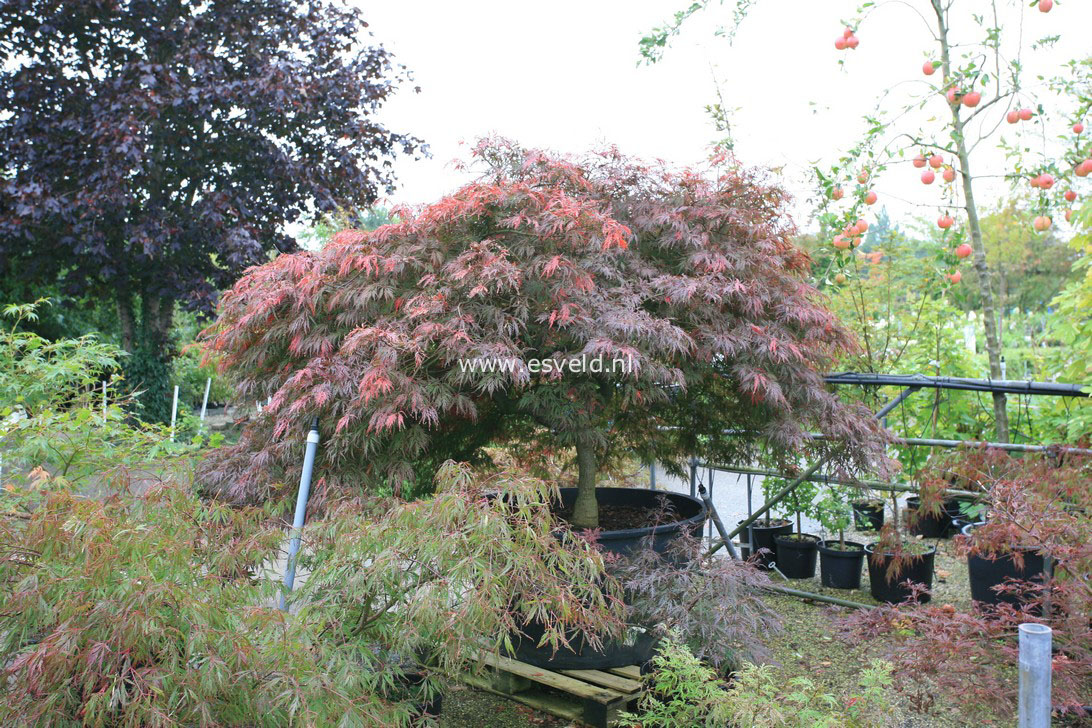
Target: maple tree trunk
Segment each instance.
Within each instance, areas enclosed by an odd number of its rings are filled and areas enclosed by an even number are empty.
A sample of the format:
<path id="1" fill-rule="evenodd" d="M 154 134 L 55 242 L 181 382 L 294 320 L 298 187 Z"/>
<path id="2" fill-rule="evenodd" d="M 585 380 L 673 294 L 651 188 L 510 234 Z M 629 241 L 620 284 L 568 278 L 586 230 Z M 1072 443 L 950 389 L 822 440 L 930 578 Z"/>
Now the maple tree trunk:
<path id="1" fill-rule="evenodd" d="M 950 104 L 952 118 L 953 136 L 960 165 L 960 173 L 974 258 L 974 267 L 978 275 L 981 286 L 983 315 L 990 374 L 991 379 L 1002 379 L 1001 363 L 1002 349 L 997 305 L 994 293 L 994 282 L 986 257 L 981 226 L 974 195 L 969 153 L 964 132 L 965 123 L 959 116 L 959 104 Z M 995 421 L 995 440 L 1004 444 L 1009 441 L 1009 426 L 1007 412 L 1007 396 L 1002 393 L 994 393 L 992 397 Z M 943 69 L 946 86 L 951 77 L 948 32 L 944 11 L 939 0 L 931 0 L 937 17 Z"/>
<path id="2" fill-rule="evenodd" d="M 578 467 L 578 493 L 573 508 L 571 522 L 574 527 L 580 529 L 596 529 L 599 525 L 598 505 L 595 492 L 597 464 L 593 438 L 590 432 L 585 430 L 577 434 L 576 447 Z"/>

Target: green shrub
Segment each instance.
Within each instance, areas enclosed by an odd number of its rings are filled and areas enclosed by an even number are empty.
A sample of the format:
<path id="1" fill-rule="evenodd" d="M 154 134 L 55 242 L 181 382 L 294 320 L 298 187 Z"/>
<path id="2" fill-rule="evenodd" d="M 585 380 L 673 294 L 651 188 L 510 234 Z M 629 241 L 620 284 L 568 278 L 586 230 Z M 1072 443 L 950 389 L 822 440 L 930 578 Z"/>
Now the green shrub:
<path id="1" fill-rule="evenodd" d="M 3 458 L 2 484 L 16 488 L 46 477 L 56 486 L 73 487 L 86 494 L 101 488 L 126 487 L 162 469 L 162 459 L 192 451 L 204 444 L 204 438 L 178 435 L 173 443 L 166 427 L 134 421 L 129 415 L 131 405 L 115 372 L 125 356 L 122 351 L 91 336 L 50 341 L 20 328 L 21 322 L 35 318 L 37 309 L 48 303 L 41 301 L 31 304 L 7 306 L 2 313 L 12 325 L 0 331 L 0 454 Z M 174 461 L 172 468 L 192 467 L 188 460 Z M 103 407 L 104 384 L 107 404 Z"/>
<path id="2" fill-rule="evenodd" d="M 725 728 L 878 728 L 885 725 L 890 712 L 889 692 L 892 682 L 890 664 L 876 660 L 861 674 L 857 690 L 848 694 L 836 695 L 826 692 L 807 677 L 788 677 L 772 666 L 749 664 L 733 674 L 730 684 L 720 681 L 712 670 L 699 661 L 675 636 L 661 643 L 660 651 L 653 659 L 653 670 L 646 678 L 646 690 L 639 701 L 637 713 L 622 716 L 623 724 L 637 728 Z"/>
<path id="3" fill-rule="evenodd" d="M 294 614 L 277 609 L 280 569 L 272 567 L 286 538 L 282 522 L 271 509 L 236 508 L 195 498 L 186 479 L 168 478 L 137 498 L 116 492 L 100 499 L 83 498 L 44 474 L 8 494 L 24 517 L 0 519 L 0 544 L 21 546 L 0 561 L 0 656 L 6 688 L 0 696 L 0 725 L 80 724 L 105 726 L 296 725 L 408 726 L 415 704 L 432 696 L 435 672 L 462 669 L 475 659 L 471 649 L 501 646 L 520 618 L 539 615 L 557 624 L 549 636 L 555 643 L 570 629 L 606 632 L 618 627 L 618 601 L 601 590 L 602 558 L 585 541 L 566 545 L 556 538 L 546 505 L 551 488 L 540 481 L 505 478 L 478 483 L 464 467 L 445 466 L 436 496 L 430 500 L 396 504 L 377 519 L 356 504 L 341 503 L 330 517 L 307 529 L 302 568 L 310 573 L 292 600 Z M 409 689 L 404 678 L 409 666 L 426 672 L 425 685 Z M 485 498 L 487 486 L 504 490 L 506 499 Z"/>

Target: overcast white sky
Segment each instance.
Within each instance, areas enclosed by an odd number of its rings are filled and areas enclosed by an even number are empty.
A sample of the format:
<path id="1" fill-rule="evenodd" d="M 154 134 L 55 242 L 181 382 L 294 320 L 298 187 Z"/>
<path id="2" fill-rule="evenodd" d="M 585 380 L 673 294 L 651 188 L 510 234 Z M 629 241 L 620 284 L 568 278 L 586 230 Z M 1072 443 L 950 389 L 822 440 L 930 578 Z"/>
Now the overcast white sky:
<path id="1" fill-rule="evenodd" d="M 727 20 L 733 1 L 696 16 L 659 65 L 638 65 L 638 38 L 688 3 L 659 0 L 553 0 L 547 3 L 506 0 L 402 0 L 379 2 L 358 0 L 374 33 L 412 72 L 422 93 L 399 92 L 381 115 L 392 128 L 413 133 L 431 144 L 432 160 L 401 160 L 396 168 L 402 185 L 392 202 L 432 202 L 468 179 L 449 163 L 467 152 L 460 143 L 494 131 L 529 145 L 576 152 L 610 141 L 633 155 L 690 164 L 702 159 L 716 134 L 703 108 L 715 98 L 714 68 L 727 106 L 740 108 L 733 116 L 738 155 L 744 163 L 778 168 L 783 183 L 798 197 L 797 222 L 807 227 L 808 167 L 819 160 L 830 161 L 860 138 L 863 114 L 872 111 L 880 94 L 901 80 L 925 81 L 920 69 L 932 42 L 926 23 L 904 4 L 888 3 L 859 27 L 860 47 L 853 53 L 838 53 L 832 44 L 858 3 L 841 0 L 762 0 L 751 13 L 733 45 L 712 34 L 717 25 Z M 1024 55 L 1028 82 L 1038 73 L 1054 74 L 1067 59 L 1092 53 L 1086 29 L 1092 28 L 1092 1 L 1065 0 L 1047 14 L 1010 4 L 1004 26 L 1030 40 L 1061 32 L 1058 46 Z M 894 217 L 937 213 L 924 205 L 940 202 L 939 184 L 925 189 L 908 165 L 877 182 L 876 189 Z M 1002 156 L 987 153 L 976 172 L 1004 172 Z M 989 0 L 962 0 L 961 5 L 979 13 L 989 10 Z M 836 64 L 839 57 L 849 58 L 845 72 Z M 908 0 L 925 12 L 927 0 Z M 942 101 L 930 112 L 945 113 Z M 1068 124 L 1049 131 L 1063 133 Z"/>

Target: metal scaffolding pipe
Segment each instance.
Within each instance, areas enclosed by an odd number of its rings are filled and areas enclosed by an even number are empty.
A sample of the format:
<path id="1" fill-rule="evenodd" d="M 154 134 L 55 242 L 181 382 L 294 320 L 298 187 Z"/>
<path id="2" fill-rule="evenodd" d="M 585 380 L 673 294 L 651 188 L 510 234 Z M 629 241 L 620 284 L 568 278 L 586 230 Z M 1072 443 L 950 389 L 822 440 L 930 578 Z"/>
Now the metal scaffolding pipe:
<path id="1" fill-rule="evenodd" d="M 1083 391 L 1092 385 L 1049 382 L 1036 382 L 1028 380 L 1002 380 L 927 376 L 919 374 L 911 375 L 895 375 L 846 372 L 826 375 L 824 379 L 829 384 L 841 384 L 871 386 L 891 386 L 944 389 L 998 393 L 1077 397 L 1085 397 L 1092 396 L 1091 392 Z"/>
<path id="2" fill-rule="evenodd" d="M 282 591 L 280 595 L 279 606 L 282 611 L 286 611 L 288 607 L 286 595 L 292 592 L 296 573 L 296 561 L 301 542 L 315 459 L 320 438 L 318 426 L 320 420 L 315 416 L 306 439 L 305 455 L 301 475 L 289 546 L 289 550 Z"/>
<path id="3" fill-rule="evenodd" d="M 852 608 L 869 610 L 874 608 L 874 606 L 835 597 L 774 585 L 768 585 L 762 588 L 766 590 L 791 596 L 823 602 Z"/>
<path id="4" fill-rule="evenodd" d="M 789 494 L 801 483 L 810 478 L 830 460 L 829 455 L 820 459 L 803 473 L 771 497 L 758 509 L 736 527 L 729 535 L 729 540 L 735 537 Z M 918 390 L 919 386 L 910 386 L 873 415 L 874 419 L 881 419 L 887 414 L 901 404 L 905 399 Z M 714 553 L 726 542 L 722 540 L 710 548 L 709 554 Z"/>
<path id="5" fill-rule="evenodd" d="M 899 483 L 887 483 L 882 481 L 868 480 L 852 480 L 836 478 L 831 476 L 823 475 L 810 477 L 806 480 L 813 482 L 843 485 L 864 490 L 868 489 L 886 491 L 911 492 L 918 492 L 919 488 L 911 484 Z M 702 463 L 703 466 L 711 467 L 721 471 L 749 475 L 756 475 L 764 477 L 772 477 L 787 478 L 791 476 L 778 471 L 740 466 L 724 466 Z M 977 497 L 983 494 L 974 492 L 958 489 L 944 489 L 946 495 L 966 497 Z"/>
<path id="6" fill-rule="evenodd" d="M 725 543 L 731 557 L 736 560 L 740 558 L 731 540 L 727 535 L 727 531 L 708 493 L 703 485 L 699 485 L 698 488 L 699 493 L 709 512 L 710 518 L 724 542 Z"/>
<path id="7" fill-rule="evenodd" d="M 986 441 L 958 440 L 927 438 L 900 437 L 895 436 L 894 443 L 900 445 L 955 448 L 963 447 L 974 448 L 982 447 L 1017 452 L 1051 452 L 1070 453 L 1082 455 L 1092 455 L 1092 449 L 1074 447 L 1062 445 L 1038 445 L 1015 443 L 1002 443 Z M 817 440 L 832 440 L 837 438 L 821 433 L 810 432 L 805 434 L 807 438 Z M 722 431 L 726 435 L 755 434 L 744 430 L 731 429 Z"/>

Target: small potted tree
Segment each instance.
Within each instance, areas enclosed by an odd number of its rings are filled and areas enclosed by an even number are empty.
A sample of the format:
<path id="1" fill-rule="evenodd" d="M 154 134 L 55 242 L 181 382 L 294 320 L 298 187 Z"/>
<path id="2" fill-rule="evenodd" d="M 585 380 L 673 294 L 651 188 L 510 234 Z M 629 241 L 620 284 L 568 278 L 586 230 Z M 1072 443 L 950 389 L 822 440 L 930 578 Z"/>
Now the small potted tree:
<path id="1" fill-rule="evenodd" d="M 828 486 L 824 497 L 815 503 L 815 514 L 826 532 L 837 535 L 836 539 L 823 539 L 818 548 L 822 586 L 841 589 L 859 589 L 861 581 L 861 573 L 865 552 L 863 544 L 845 539 L 845 530 L 850 526 L 852 517 L 851 507 L 845 489 L 834 486 Z"/>
<path id="2" fill-rule="evenodd" d="M 1004 602 L 1016 606 L 1036 601 L 1043 584 L 1048 582 L 1052 561 L 1063 571 L 1080 562 L 1077 573 L 1087 573 L 1089 520 L 1075 504 L 1090 502 L 1087 466 L 1079 461 L 1057 463 L 1048 458 L 1029 456 L 1017 459 L 1004 454 L 993 455 L 994 461 L 1007 460 L 1004 468 L 996 468 L 991 472 L 987 490 L 990 518 L 986 521 L 966 524 L 957 540 L 957 548 L 967 559 L 972 598 L 980 605 L 995 606 Z M 1072 558 L 1080 552 L 1084 558 Z"/>
<path id="3" fill-rule="evenodd" d="M 914 596 L 915 590 L 911 584 L 921 585 L 926 590 L 917 597 L 920 602 L 929 602 L 934 573 L 936 546 L 907 535 L 898 503 L 897 491 L 891 491 L 890 500 L 893 518 L 880 530 L 878 540 L 865 546 L 868 566 L 871 596 L 879 602 L 900 603 Z"/>
<path id="4" fill-rule="evenodd" d="M 802 529 L 802 517 L 814 513 L 813 502 L 818 492 L 818 486 L 809 480 L 801 483 L 782 500 L 780 505 L 784 513 L 795 521 L 795 532 L 775 536 L 777 568 L 788 578 L 805 579 L 814 577 L 817 557 L 817 548 L 821 538 L 816 535 L 804 533 Z M 785 485 L 780 479 L 767 479 L 772 489 L 778 490 Z"/>

